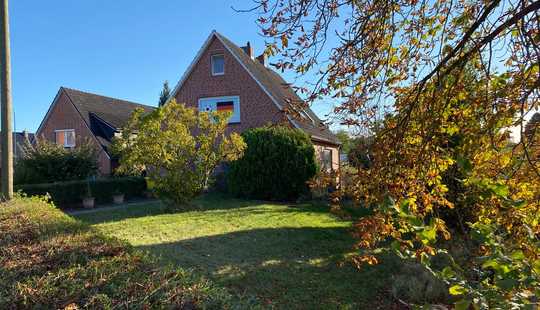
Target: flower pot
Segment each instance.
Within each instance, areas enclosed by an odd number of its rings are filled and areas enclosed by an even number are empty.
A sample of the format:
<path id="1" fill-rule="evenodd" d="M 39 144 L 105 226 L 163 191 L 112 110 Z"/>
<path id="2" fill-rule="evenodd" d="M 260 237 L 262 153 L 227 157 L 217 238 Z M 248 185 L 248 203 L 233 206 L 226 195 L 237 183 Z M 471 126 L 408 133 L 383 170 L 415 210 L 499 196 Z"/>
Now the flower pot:
<path id="1" fill-rule="evenodd" d="M 88 209 L 90 208 L 94 208 L 95 200 L 95 198 L 93 197 L 86 197 L 88 198 L 83 198 L 83 207 Z"/>
<path id="2" fill-rule="evenodd" d="M 114 204 L 123 204 L 124 202 L 125 195 L 123 194 L 117 194 L 113 195 L 113 200 Z"/>

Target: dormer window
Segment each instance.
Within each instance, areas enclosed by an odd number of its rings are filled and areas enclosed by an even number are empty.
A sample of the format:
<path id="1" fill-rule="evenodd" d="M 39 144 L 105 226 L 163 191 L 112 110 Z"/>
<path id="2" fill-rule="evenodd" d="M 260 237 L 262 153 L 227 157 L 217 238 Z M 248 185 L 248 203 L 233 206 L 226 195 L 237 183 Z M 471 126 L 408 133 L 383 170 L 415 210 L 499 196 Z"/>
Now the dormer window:
<path id="1" fill-rule="evenodd" d="M 213 76 L 222 75 L 224 74 L 224 55 L 222 54 L 216 54 L 218 55 L 213 55 L 211 58 L 211 64 L 212 74 Z"/>

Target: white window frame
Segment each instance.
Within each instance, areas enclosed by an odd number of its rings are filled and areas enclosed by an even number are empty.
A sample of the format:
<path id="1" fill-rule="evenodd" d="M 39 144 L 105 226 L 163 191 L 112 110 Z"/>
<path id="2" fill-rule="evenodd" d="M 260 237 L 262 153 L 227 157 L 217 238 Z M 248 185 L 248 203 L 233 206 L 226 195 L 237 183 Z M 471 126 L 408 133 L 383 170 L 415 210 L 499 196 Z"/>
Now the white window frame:
<path id="1" fill-rule="evenodd" d="M 212 76 L 220 76 L 225 74 L 225 59 L 224 54 L 215 54 L 211 56 L 211 68 Z M 223 61 L 223 71 L 221 72 L 215 72 L 214 69 L 214 58 L 216 57 L 222 57 Z"/>
<path id="2" fill-rule="evenodd" d="M 76 139 L 75 130 L 73 129 L 62 129 L 60 130 L 55 130 L 55 143 L 59 144 L 58 143 L 57 138 L 57 133 L 60 132 L 66 133 L 67 132 L 73 132 L 73 142 L 72 144 L 68 144 L 67 141 L 65 134 L 64 135 L 64 142 L 63 147 L 66 148 L 74 148 L 76 145 Z"/>
<path id="3" fill-rule="evenodd" d="M 241 121 L 240 97 L 238 96 L 223 96 L 219 97 L 211 97 L 199 98 L 198 101 L 198 108 L 199 112 L 205 112 L 202 108 L 203 103 L 207 102 L 211 102 L 214 106 L 215 105 L 219 102 L 230 101 L 234 102 L 234 111 L 233 115 L 229 120 L 228 124 L 239 124 Z M 213 111 L 217 111 L 217 109 L 213 109 Z"/>
<path id="4" fill-rule="evenodd" d="M 324 148 L 321 153 L 321 162 L 323 166 L 323 168 L 327 170 L 328 171 L 332 171 L 333 169 L 333 150 L 328 148 Z M 326 160 L 325 155 L 329 153 L 330 156 L 329 161 L 328 163 Z"/>

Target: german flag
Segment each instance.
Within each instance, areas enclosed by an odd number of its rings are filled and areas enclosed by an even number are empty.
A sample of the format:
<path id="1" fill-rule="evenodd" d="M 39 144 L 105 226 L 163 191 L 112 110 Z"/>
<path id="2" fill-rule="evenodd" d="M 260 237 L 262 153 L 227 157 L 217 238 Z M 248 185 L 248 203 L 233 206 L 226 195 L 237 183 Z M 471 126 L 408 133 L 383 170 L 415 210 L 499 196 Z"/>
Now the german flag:
<path id="1" fill-rule="evenodd" d="M 217 111 L 228 111 L 233 112 L 234 110 L 234 102 L 232 101 L 228 101 L 224 102 L 219 102 L 215 105 L 217 105 Z"/>

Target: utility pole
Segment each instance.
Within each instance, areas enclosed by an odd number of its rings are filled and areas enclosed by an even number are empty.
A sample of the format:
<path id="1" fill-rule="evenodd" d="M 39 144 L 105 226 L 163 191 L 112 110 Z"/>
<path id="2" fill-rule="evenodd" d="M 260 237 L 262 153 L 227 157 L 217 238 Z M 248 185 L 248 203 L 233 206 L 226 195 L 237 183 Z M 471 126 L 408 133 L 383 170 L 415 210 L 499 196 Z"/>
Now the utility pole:
<path id="1" fill-rule="evenodd" d="M 1 83 L 0 87 L 1 121 L 1 155 L 2 159 L 1 166 L 1 181 L 2 195 L 4 200 L 11 200 L 13 197 L 13 156 L 12 113 L 11 78 L 10 50 L 9 29 L 8 0 L 2 0 L 3 2 L 0 14 L 1 31 L 0 48 L 0 77 Z"/>

